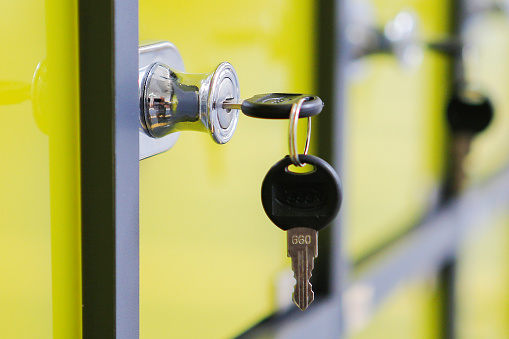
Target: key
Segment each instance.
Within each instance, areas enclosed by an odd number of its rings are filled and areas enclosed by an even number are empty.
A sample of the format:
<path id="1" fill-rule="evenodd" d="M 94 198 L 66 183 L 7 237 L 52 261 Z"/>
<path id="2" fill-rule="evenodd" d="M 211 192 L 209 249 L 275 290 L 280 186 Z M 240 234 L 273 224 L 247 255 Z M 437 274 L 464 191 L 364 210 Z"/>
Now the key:
<path id="1" fill-rule="evenodd" d="M 288 119 L 293 104 L 297 103 L 302 98 L 307 98 L 300 110 L 299 117 L 302 118 L 314 116 L 320 113 L 323 107 L 323 102 L 319 97 L 305 94 L 279 93 L 272 93 L 268 94 L 262 94 L 256 95 L 251 98 L 247 99 L 240 103 L 233 102 L 233 99 L 224 101 L 222 105 L 223 109 L 240 109 L 245 115 L 256 118 L 275 119 Z"/>
<path id="2" fill-rule="evenodd" d="M 475 136 L 487 129 L 493 119 L 494 113 L 494 107 L 489 98 L 485 96 L 481 93 L 473 90 L 461 90 L 453 95 L 448 104 L 446 114 L 451 133 L 449 155 L 446 181 L 444 186 L 443 199 L 447 200 L 459 194 L 463 187 L 466 177 L 464 170 L 464 165 L 465 159 L 469 152 L 471 144 Z"/>
<path id="3" fill-rule="evenodd" d="M 483 131 L 489 126 L 494 114 L 494 108 L 489 98 L 478 92 L 471 90 L 470 91 L 464 90 L 452 96 L 447 107 L 447 118 L 450 128 L 453 133 L 463 133 L 475 135 Z"/>
<path id="4" fill-rule="evenodd" d="M 303 312 L 315 298 L 310 281 L 314 264 L 314 260 L 318 255 L 318 232 L 332 222 L 338 213 L 341 205 L 342 193 L 339 179 L 333 168 L 325 161 L 315 156 L 302 154 L 298 156 L 302 163 L 306 163 L 313 166 L 313 170 L 303 173 L 297 173 L 290 171 L 289 166 L 293 163 L 288 155 L 274 165 L 269 171 L 263 181 L 261 194 L 263 207 L 270 220 L 277 226 L 287 232 L 287 256 L 291 258 L 296 283 L 294 288 L 293 301 Z"/>

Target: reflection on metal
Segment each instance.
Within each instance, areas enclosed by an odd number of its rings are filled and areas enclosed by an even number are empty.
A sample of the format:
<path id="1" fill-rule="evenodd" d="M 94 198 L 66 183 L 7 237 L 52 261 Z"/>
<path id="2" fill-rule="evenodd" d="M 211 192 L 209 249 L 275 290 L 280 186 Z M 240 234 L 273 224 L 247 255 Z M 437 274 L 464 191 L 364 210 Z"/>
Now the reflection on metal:
<path id="1" fill-rule="evenodd" d="M 140 148 L 147 144 L 154 147 L 140 149 L 140 159 L 160 153 L 172 147 L 176 140 L 175 132 L 184 131 L 199 131 L 208 132 L 216 143 L 223 144 L 229 141 L 233 135 L 237 126 L 239 111 L 235 109 L 226 109 L 220 104 L 227 100 L 239 101 L 240 97 L 239 82 L 236 72 L 232 65 L 226 62 L 221 63 L 213 72 L 205 74 L 187 74 L 180 71 L 183 67 L 182 61 L 175 46 L 167 42 L 162 42 L 140 48 L 139 88 L 140 100 L 140 141 L 144 139 L 144 143 L 140 143 Z M 167 53 L 165 60 L 158 60 L 157 55 Z M 144 59 L 140 57 L 144 52 Z M 164 143 L 159 142 L 164 139 Z M 147 141 L 148 136 L 151 140 Z"/>
<path id="2" fill-rule="evenodd" d="M 168 65 L 178 70 L 184 71 L 184 65 L 183 60 L 177 48 L 172 44 L 168 42 L 156 42 L 143 45 L 139 48 L 139 70 L 143 69 L 156 62 L 160 62 Z M 158 139 L 154 139 L 146 134 L 140 126 L 139 139 L 139 158 L 140 160 L 163 152 L 169 150 L 176 142 L 179 136 L 179 133 L 174 133 Z"/>
<path id="3" fill-rule="evenodd" d="M 161 63 L 155 63 L 145 68 L 140 69 L 140 103 L 141 113 L 140 118 L 144 131 L 153 138 L 160 138 L 175 132 L 184 130 L 209 132 L 216 143 L 223 144 L 230 140 L 236 128 L 239 113 L 237 109 L 224 109 L 222 103 L 226 100 L 239 100 L 239 87 L 237 75 L 232 65 L 223 61 L 214 72 L 206 74 L 188 74 L 177 71 Z"/>
<path id="4" fill-rule="evenodd" d="M 375 18 L 374 11 L 369 4 L 362 2 L 352 4 L 350 20 L 345 32 L 347 39 L 351 46 L 353 59 L 357 59 L 371 54 L 386 53 L 393 54 L 402 65 L 415 67 L 421 64 L 423 59 L 423 44 L 420 37 L 419 30 L 419 21 L 416 13 L 412 11 L 401 11 L 391 21 L 387 22 L 383 28 L 377 27 Z"/>

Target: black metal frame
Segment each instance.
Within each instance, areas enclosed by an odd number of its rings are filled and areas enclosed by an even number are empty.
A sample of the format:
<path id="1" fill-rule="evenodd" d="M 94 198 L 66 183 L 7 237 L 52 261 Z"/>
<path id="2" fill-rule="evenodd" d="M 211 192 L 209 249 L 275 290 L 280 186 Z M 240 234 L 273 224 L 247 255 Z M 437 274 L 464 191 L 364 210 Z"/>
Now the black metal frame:
<path id="1" fill-rule="evenodd" d="M 137 338 L 139 334 L 139 235 L 138 231 L 139 215 L 139 198 L 138 93 L 138 3 L 134 0 L 79 0 L 80 88 L 82 241 L 83 338 Z"/>

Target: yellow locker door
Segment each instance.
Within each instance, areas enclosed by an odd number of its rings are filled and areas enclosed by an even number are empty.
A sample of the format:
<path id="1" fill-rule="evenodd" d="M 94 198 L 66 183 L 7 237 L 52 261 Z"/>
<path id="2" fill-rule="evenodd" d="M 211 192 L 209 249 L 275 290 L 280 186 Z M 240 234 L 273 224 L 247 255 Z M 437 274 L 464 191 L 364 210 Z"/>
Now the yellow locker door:
<path id="1" fill-rule="evenodd" d="M 0 306 L 0 336 L 4 338 L 76 338 L 81 336 L 80 225 L 79 120 L 78 43 L 77 1 L 44 0 L 23 0 L 3 3 L 0 13 L 0 113 L 4 128 L 0 136 Z"/>

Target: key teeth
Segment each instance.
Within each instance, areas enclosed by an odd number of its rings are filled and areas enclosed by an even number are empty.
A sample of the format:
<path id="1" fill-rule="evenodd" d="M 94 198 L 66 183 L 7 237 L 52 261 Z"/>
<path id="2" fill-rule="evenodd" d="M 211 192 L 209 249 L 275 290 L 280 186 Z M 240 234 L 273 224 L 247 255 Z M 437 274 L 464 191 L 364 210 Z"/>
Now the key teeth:
<path id="1" fill-rule="evenodd" d="M 296 274 L 294 272 L 294 277 L 296 281 L 296 283 L 294 286 L 294 292 L 292 293 L 292 297 L 293 301 L 297 307 L 303 311 L 305 311 L 314 300 L 314 293 L 312 289 L 312 284 L 310 283 L 310 279 L 312 275 L 312 271 L 310 269 L 309 273 L 310 273 L 306 280 L 307 290 L 307 296 L 308 296 L 305 301 L 304 299 L 302 304 L 299 303 L 299 298 L 295 298 L 298 291 L 298 279 Z"/>

